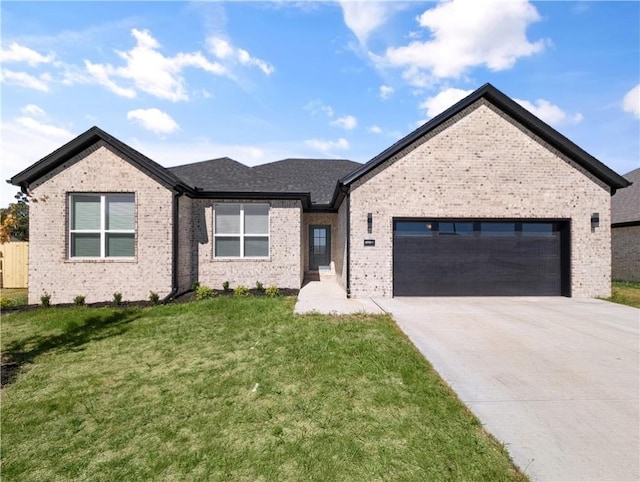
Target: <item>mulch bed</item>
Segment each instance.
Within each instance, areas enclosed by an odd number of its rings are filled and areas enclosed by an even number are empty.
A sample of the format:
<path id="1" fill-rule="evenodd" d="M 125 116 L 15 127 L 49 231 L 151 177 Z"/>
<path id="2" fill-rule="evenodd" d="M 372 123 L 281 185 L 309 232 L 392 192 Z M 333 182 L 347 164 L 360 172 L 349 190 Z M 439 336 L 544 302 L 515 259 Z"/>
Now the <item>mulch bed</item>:
<path id="1" fill-rule="evenodd" d="M 147 307 L 155 305 L 150 301 L 144 300 L 138 301 L 124 301 L 117 306 L 111 301 L 103 302 L 89 303 L 82 305 L 91 308 L 114 307 L 124 308 L 135 307 Z M 180 304 L 195 301 L 195 291 L 188 291 L 177 296 L 168 301 L 166 304 L 175 303 Z M 33 304 L 31 305 L 23 305 L 10 307 L 2 309 L 2 312 L 17 312 L 28 311 L 43 308 L 41 304 Z M 280 296 L 298 296 L 299 290 L 297 289 L 280 289 Z M 79 306 L 74 303 L 64 303 L 60 304 L 52 304 L 50 308 L 61 308 Z M 218 296 L 233 296 L 233 290 L 223 291 L 225 290 L 214 290 Z M 260 297 L 264 296 L 264 292 L 253 289 L 248 289 L 250 295 L 254 297 Z"/>

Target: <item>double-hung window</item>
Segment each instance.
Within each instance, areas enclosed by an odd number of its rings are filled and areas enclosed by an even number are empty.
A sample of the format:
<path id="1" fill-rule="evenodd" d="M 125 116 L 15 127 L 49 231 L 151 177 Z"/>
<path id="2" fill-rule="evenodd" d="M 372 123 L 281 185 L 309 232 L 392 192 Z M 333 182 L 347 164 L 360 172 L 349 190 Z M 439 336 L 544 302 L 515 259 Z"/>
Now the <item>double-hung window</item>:
<path id="1" fill-rule="evenodd" d="M 133 193 L 116 193 L 112 194 L 70 194 L 69 251 L 70 258 L 132 258 L 135 254 L 135 197 Z"/>
<path id="2" fill-rule="evenodd" d="M 226 203 L 215 205 L 215 258 L 263 258 L 269 256 L 269 204 L 233 204 Z"/>

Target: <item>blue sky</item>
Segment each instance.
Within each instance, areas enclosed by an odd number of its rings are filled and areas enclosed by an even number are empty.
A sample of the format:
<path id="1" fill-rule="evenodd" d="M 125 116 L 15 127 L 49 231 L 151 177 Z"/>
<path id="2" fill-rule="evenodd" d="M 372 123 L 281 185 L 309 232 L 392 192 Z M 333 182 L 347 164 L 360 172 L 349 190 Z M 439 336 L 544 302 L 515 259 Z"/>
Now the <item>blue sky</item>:
<path id="1" fill-rule="evenodd" d="M 227 156 L 250 165 L 291 157 L 345 158 L 365 162 L 482 84 L 488 81 L 622 175 L 640 166 L 640 2 L 553 2 L 450 0 L 437 2 L 68 2 L 3 2 L 1 13 L 1 65 L 2 177 L 7 179 L 92 126 L 98 126 L 165 166 Z M 15 190 L 3 186 L 0 206 L 11 202 Z"/>

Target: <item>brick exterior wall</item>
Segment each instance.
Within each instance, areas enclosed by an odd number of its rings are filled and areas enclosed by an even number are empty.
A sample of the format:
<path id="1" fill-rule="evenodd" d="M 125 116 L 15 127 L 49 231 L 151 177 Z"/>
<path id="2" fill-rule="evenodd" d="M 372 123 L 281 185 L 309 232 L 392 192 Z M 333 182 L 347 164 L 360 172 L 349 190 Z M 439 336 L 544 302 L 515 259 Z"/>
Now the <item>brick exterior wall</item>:
<path id="1" fill-rule="evenodd" d="M 229 281 L 231 287 L 242 285 L 253 288 L 259 280 L 264 286 L 273 285 L 282 288 L 300 289 L 302 283 L 303 269 L 301 253 L 302 207 L 300 201 L 269 201 L 270 207 L 270 256 L 266 259 L 215 259 L 214 254 L 214 205 L 225 201 L 203 200 L 193 200 L 192 209 L 194 243 L 194 266 L 197 266 L 197 278 L 200 283 L 220 290 L 224 281 Z M 262 203 L 267 201 L 234 200 L 228 202 L 245 204 L 253 202 Z"/>
<path id="2" fill-rule="evenodd" d="M 590 174 L 487 102 L 481 99 L 356 182 L 351 187 L 351 292 L 354 297 L 392 296 L 392 219 L 397 217 L 502 218 L 554 218 L 571 220 L 571 283 L 572 297 L 608 296 L 610 292 L 611 262 L 610 239 L 610 193 L 607 185 Z M 591 230 L 590 217 L 593 212 L 600 213 L 600 227 Z M 367 212 L 373 213 L 373 234 L 367 234 Z M 375 239 L 376 247 L 363 247 L 363 239 Z"/>
<path id="3" fill-rule="evenodd" d="M 611 229 L 612 243 L 612 279 L 620 281 L 629 281 L 640 282 L 640 225 L 636 226 L 619 227 Z"/>
<path id="4" fill-rule="evenodd" d="M 178 256 L 178 291 L 181 293 L 190 290 L 192 284 L 197 278 L 197 261 L 196 250 L 194 248 L 193 210 L 192 208 L 195 201 L 185 196 L 180 196 L 178 202 L 179 221 Z"/>
<path id="5" fill-rule="evenodd" d="M 46 197 L 46 200 L 30 204 L 29 303 L 40 303 L 40 296 L 45 292 L 50 294 L 52 303 L 71 303 L 76 295 L 85 295 L 87 303 L 113 300 L 113 292 L 122 292 L 124 300 L 148 299 L 150 289 L 163 297 L 171 291 L 172 217 L 172 192 L 108 148 L 104 142 L 100 141 L 43 177 L 31 189 L 36 199 Z M 135 192 L 136 206 L 136 254 L 134 260 L 71 260 L 68 254 L 69 193 L 94 193 Z"/>
<path id="6" fill-rule="evenodd" d="M 330 267 L 332 273 L 336 274 L 336 255 L 339 254 L 337 250 L 337 213 L 303 213 L 303 219 L 302 238 L 301 251 L 303 255 L 304 270 L 309 272 L 309 225 L 329 225 L 331 230 L 331 262 Z"/>

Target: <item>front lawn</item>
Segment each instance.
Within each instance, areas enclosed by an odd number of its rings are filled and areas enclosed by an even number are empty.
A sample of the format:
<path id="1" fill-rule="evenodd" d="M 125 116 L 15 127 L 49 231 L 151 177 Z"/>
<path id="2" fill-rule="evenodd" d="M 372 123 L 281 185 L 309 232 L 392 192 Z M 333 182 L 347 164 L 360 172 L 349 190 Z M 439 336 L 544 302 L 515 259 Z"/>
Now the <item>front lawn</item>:
<path id="1" fill-rule="evenodd" d="M 2 390 L 2 476 L 4 481 L 43 480 L 318 480 L 527 480 L 512 465 L 505 450 L 482 430 L 481 426 L 395 326 L 390 317 L 357 315 L 346 317 L 314 315 L 299 317 L 292 315 L 294 299 L 218 298 L 203 302 L 145 308 L 81 308 L 43 309 L 5 315 L 1 325 L 3 359 L 16 375 Z"/>
<path id="2" fill-rule="evenodd" d="M 640 282 L 630 282 L 614 281 L 612 284 L 612 295 L 606 300 L 635 307 L 640 308 Z"/>

